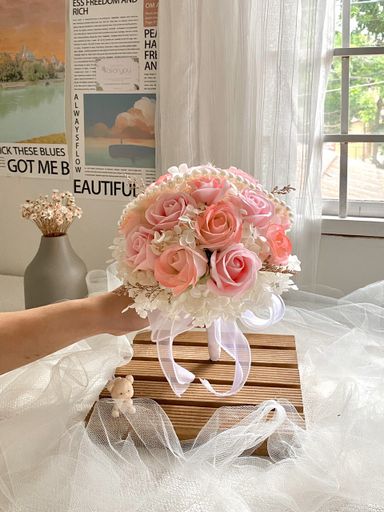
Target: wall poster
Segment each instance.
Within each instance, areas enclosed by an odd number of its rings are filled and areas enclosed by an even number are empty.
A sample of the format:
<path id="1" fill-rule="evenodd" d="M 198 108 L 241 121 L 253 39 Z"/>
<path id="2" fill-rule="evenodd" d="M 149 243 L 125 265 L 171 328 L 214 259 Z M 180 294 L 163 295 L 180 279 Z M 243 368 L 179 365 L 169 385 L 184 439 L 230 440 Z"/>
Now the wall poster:
<path id="1" fill-rule="evenodd" d="M 0 28 L 0 176 L 15 176 L 29 178 L 56 178 L 69 179 L 70 173 L 65 135 L 65 93 L 64 89 L 65 61 L 65 0 L 17 0 L 3 0 L 1 5 Z"/>
<path id="2" fill-rule="evenodd" d="M 140 189 L 149 184 L 155 179 L 155 126 L 157 51 L 157 15 L 158 1 L 136 0 L 70 0 L 70 6 L 68 34 L 70 43 L 72 141 L 71 150 L 73 173 L 73 190 L 75 194 L 84 197 L 128 200 L 137 196 Z"/>

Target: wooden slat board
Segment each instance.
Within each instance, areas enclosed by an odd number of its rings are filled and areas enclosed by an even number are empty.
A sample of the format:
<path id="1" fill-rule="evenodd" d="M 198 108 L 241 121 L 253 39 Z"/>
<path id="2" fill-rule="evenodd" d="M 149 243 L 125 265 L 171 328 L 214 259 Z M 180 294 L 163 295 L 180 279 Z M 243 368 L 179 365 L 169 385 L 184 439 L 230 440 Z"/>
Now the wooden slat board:
<path id="1" fill-rule="evenodd" d="M 251 348 L 252 363 L 255 365 L 267 365 L 273 367 L 289 367 L 293 368 L 297 367 L 296 350 L 265 349 L 255 348 Z M 201 362 L 207 361 L 208 353 L 206 346 L 176 345 L 173 349 L 174 359 L 180 362 L 190 361 Z M 140 360 L 157 361 L 157 347 L 153 344 L 141 344 L 138 341 L 134 348 L 134 357 Z M 219 364 L 233 364 L 233 360 L 225 353 L 223 353 Z"/>
<path id="2" fill-rule="evenodd" d="M 134 342 L 134 358 L 130 363 L 117 369 L 116 376 L 134 375 L 135 397 L 147 397 L 156 400 L 163 408 L 171 420 L 180 439 L 185 440 L 194 438 L 218 407 L 225 405 L 257 405 L 268 399 L 286 399 L 295 406 L 299 413 L 303 416 L 303 408 L 294 336 L 285 335 L 247 334 L 251 348 L 252 358 L 251 372 L 244 388 L 234 396 L 219 398 L 208 392 L 199 382 L 198 378 L 208 378 L 217 391 L 226 391 L 232 384 L 234 369 L 233 361 L 223 352 L 220 361 L 212 363 L 209 359 L 207 344 L 207 335 L 205 331 L 192 331 L 178 336 L 174 343 L 174 359 L 196 375 L 196 380 L 180 398 L 175 396 L 163 374 L 157 358 L 156 346 L 150 340 L 150 333 L 139 333 Z M 256 453 L 265 454 L 266 447 L 264 443 Z M 110 397 L 109 392 L 105 389 L 100 396 Z"/>
<path id="3" fill-rule="evenodd" d="M 247 336 L 250 341 L 251 346 L 255 347 L 272 348 L 276 348 L 280 349 L 284 348 L 291 349 L 295 349 L 295 340 L 293 336 L 287 335 L 257 334 L 249 334 Z M 186 344 L 187 345 L 202 345 L 206 346 L 206 336 L 204 331 L 195 330 L 180 334 L 174 341 L 174 345 Z M 142 332 L 136 336 L 135 341 L 141 344 L 147 343 L 151 343 L 151 332 Z"/>

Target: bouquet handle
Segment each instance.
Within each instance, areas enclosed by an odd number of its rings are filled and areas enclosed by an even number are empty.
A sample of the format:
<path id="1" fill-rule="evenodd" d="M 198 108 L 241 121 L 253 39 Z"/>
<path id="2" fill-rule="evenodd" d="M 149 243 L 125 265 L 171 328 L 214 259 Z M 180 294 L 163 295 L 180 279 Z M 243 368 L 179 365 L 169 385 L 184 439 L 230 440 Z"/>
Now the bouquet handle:
<path id="1" fill-rule="evenodd" d="M 210 359 L 213 363 L 219 360 L 221 355 L 221 346 L 217 338 L 216 326 L 216 322 L 207 329 L 208 343 L 208 350 Z"/>

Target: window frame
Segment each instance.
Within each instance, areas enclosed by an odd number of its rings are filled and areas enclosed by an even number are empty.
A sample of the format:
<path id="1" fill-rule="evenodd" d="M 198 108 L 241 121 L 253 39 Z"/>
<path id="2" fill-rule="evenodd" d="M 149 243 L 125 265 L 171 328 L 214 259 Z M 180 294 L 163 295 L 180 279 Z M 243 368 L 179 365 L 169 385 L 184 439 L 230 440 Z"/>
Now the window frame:
<path id="1" fill-rule="evenodd" d="M 362 217 L 384 217 L 384 201 L 380 201 L 348 200 L 348 143 L 373 142 L 384 143 L 384 134 L 349 134 L 349 101 L 350 79 L 350 56 L 384 55 L 384 47 L 350 47 L 351 0 L 342 0 L 342 47 L 333 49 L 333 57 L 341 57 L 341 97 L 340 130 L 340 134 L 331 134 L 323 136 L 323 143 L 332 142 L 340 144 L 339 171 L 339 200 L 323 200 L 323 215 L 334 216 L 343 219 L 349 216 Z"/>

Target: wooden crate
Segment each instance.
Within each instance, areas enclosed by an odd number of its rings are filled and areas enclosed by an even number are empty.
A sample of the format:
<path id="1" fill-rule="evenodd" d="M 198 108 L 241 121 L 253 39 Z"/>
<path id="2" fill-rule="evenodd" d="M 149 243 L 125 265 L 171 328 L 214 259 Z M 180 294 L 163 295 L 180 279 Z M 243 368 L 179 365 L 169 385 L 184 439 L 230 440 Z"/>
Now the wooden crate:
<path id="1" fill-rule="evenodd" d="M 191 384 L 186 392 L 179 399 L 173 392 L 165 378 L 158 361 L 156 345 L 150 341 L 150 333 L 139 333 L 134 341 L 134 357 L 130 363 L 116 369 L 116 376 L 124 376 L 130 374 L 134 376 L 135 397 L 147 397 L 156 400 L 163 408 L 171 420 L 178 435 L 181 440 L 193 439 L 218 407 L 225 405 L 257 405 L 268 399 L 285 399 L 294 405 L 299 413 L 303 414 L 303 407 L 294 337 L 289 335 L 247 334 L 252 354 L 252 365 L 247 383 L 236 395 L 224 398 L 219 398 L 208 392 L 198 380 Z M 210 362 L 208 352 L 206 331 L 191 331 L 176 337 L 173 350 L 175 360 L 194 373 L 196 377 L 207 378 L 218 391 L 226 391 L 232 383 L 234 371 L 234 362 L 223 352 L 219 362 Z M 258 449 L 257 454 L 266 454 L 265 444 Z M 110 397 L 109 391 L 103 390 L 101 397 Z"/>

